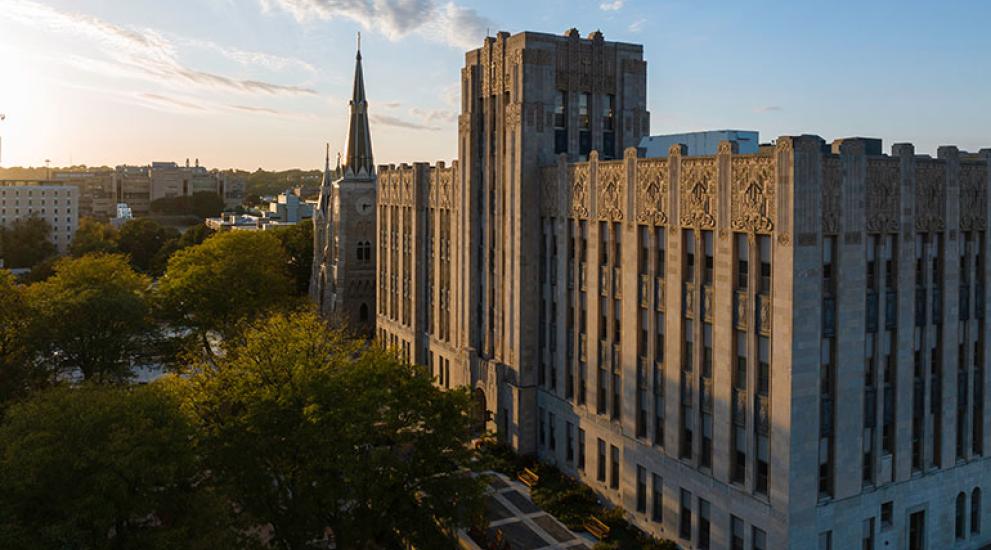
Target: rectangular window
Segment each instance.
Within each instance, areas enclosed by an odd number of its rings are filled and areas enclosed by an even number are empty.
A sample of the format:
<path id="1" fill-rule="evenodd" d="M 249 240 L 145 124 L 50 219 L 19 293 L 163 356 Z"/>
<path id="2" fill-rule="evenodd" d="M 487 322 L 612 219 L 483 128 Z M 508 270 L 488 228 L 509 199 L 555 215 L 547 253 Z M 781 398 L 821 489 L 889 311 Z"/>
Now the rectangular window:
<path id="1" fill-rule="evenodd" d="M 736 268 L 736 283 L 737 289 L 743 290 L 748 288 L 749 284 L 749 244 L 748 235 L 744 234 L 736 234 L 736 253 L 737 257 Z"/>
<path id="2" fill-rule="evenodd" d="M 767 540 L 766 533 L 762 530 L 756 527 L 752 527 L 752 546 L 753 550 L 767 550 Z"/>
<path id="3" fill-rule="evenodd" d="M 735 516 L 731 515 L 730 528 L 730 533 L 731 541 L 730 550 L 744 550 L 745 546 L 744 533 L 744 524 L 743 520 Z"/>
<path id="4" fill-rule="evenodd" d="M 585 467 L 585 433 L 583 429 L 579 428 L 578 431 L 578 469 L 584 473 Z"/>
<path id="5" fill-rule="evenodd" d="M 695 233 L 691 230 L 684 230 L 683 233 L 684 255 L 684 280 L 687 282 L 693 282 L 695 278 Z"/>
<path id="6" fill-rule="evenodd" d="M 615 446 L 611 446 L 611 468 L 610 487 L 613 489 L 619 489 L 620 479 L 620 456 L 619 449 Z"/>
<path id="7" fill-rule="evenodd" d="M 552 452 L 556 450 L 556 439 L 555 434 L 556 428 L 555 415 L 552 413 L 548 413 L 548 440 L 549 448 Z"/>
<path id="8" fill-rule="evenodd" d="M 646 471 L 643 466 L 637 465 L 636 468 L 636 509 L 638 513 L 647 513 L 647 497 L 646 493 L 647 489 L 646 484 Z"/>
<path id="9" fill-rule="evenodd" d="M 705 259 L 703 278 L 703 284 L 708 286 L 713 284 L 714 274 L 714 266 L 713 235 L 712 231 L 702 231 L 703 243 L 703 251 Z"/>
<path id="10" fill-rule="evenodd" d="M 606 445 L 605 440 L 599 439 L 597 440 L 598 448 L 597 480 L 604 483 L 606 480 Z"/>
<path id="11" fill-rule="evenodd" d="M 699 498 L 698 503 L 699 508 L 698 543 L 698 548 L 702 550 L 706 550 L 710 548 L 710 506 L 709 502 L 703 499 Z"/>
<path id="12" fill-rule="evenodd" d="M 651 518 L 653 522 L 662 523 L 663 521 L 663 479 L 657 474 L 651 474 L 652 484 L 652 503 Z"/>
<path id="13" fill-rule="evenodd" d="M 558 90 L 556 98 L 554 117 L 555 135 L 555 153 L 556 155 L 568 152 L 567 110 L 567 92 L 563 90 Z"/>
<path id="14" fill-rule="evenodd" d="M 771 240 L 769 236 L 763 235 L 758 237 L 758 243 L 760 258 L 760 283 L 759 292 L 762 294 L 770 294 L 771 290 Z"/>
<path id="15" fill-rule="evenodd" d="M 574 443 L 573 426 L 571 422 L 566 422 L 566 461 L 569 463 L 573 463 L 574 459 Z"/>
<path id="16" fill-rule="evenodd" d="M 578 118 L 579 136 L 579 156 L 580 160 L 587 160 L 588 156 L 591 151 L 592 146 L 590 120 L 591 94 L 585 93 L 579 94 Z"/>
<path id="17" fill-rule="evenodd" d="M 656 248 L 655 275 L 657 277 L 663 277 L 665 273 L 666 250 L 665 235 L 665 229 L 661 227 L 655 228 L 655 244 Z"/>
<path id="18" fill-rule="evenodd" d="M 862 550 L 875 550 L 875 521 L 873 517 L 864 520 L 863 523 L 862 546 Z"/>
<path id="19" fill-rule="evenodd" d="M 692 493 L 683 489 L 680 492 L 680 507 L 679 530 L 679 537 L 690 542 L 692 538 Z"/>
<path id="20" fill-rule="evenodd" d="M 820 532 L 818 538 L 818 550 L 832 550 L 832 540 L 831 531 Z"/>
<path id="21" fill-rule="evenodd" d="M 611 159 L 616 157 L 616 136 L 615 131 L 616 95 L 609 94 L 603 97 L 602 114 L 603 146 L 603 155 L 605 159 Z"/>

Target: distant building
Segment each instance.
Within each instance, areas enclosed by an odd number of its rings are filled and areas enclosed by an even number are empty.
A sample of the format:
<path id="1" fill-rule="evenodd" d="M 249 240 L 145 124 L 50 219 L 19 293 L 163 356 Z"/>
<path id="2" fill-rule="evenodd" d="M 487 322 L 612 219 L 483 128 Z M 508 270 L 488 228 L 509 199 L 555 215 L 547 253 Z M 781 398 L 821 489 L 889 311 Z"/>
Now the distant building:
<path id="1" fill-rule="evenodd" d="M 301 200 L 300 197 L 287 191 L 278 195 L 269 205 L 269 211 L 265 213 L 265 217 L 271 220 L 289 223 L 296 223 L 304 219 L 312 218 L 313 214 L 313 208 L 311 204 Z"/>
<path id="2" fill-rule="evenodd" d="M 52 179 L 61 183 L 76 185 L 79 190 L 79 217 L 91 217 L 106 219 L 114 216 L 117 199 L 115 189 L 115 173 L 113 169 L 107 168 L 91 168 L 79 170 L 62 170 L 53 172 Z"/>
<path id="3" fill-rule="evenodd" d="M 150 196 L 152 201 L 163 198 L 172 198 L 182 196 L 190 196 L 199 192 L 215 192 L 223 198 L 226 206 L 232 207 L 241 204 L 244 197 L 244 181 L 231 172 L 211 171 L 199 165 L 199 160 L 195 159 L 195 164 L 190 167 L 188 158 L 184 167 L 174 162 L 153 162 L 150 167 Z"/>
<path id="4" fill-rule="evenodd" d="M 78 227 L 78 211 L 79 191 L 76 186 L 54 181 L 36 180 L 0 180 L 0 226 L 9 227 L 18 220 L 33 217 L 38 217 L 48 222 L 52 229 L 51 239 L 61 255 L 67 251 Z"/>
<path id="5" fill-rule="evenodd" d="M 111 224 L 118 229 L 129 220 L 133 219 L 133 214 L 131 208 L 125 203 L 118 203 L 116 206 L 116 216 L 110 220 Z"/>
<path id="6" fill-rule="evenodd" d="M 150 170 L 148 166 L 136 166 L 122 165 L 115 168 L 114 179 L 116 198 L 115 203 L 127 203 L 135 215 L 147 215 L 150 211 L 152 181 Z"/>
<path id="7" fill-rule="evenodd" d="M 759 146 L 759 136 L 757 131 L 731 130 L 714 130 L 676 134 L 649 136 L 644 137 L 640 142 L 638 148 L 642 156 L 650 158 L 667 158 L 668 152 L 673 145 L 683 145 L 687 147 L 687 154 L 691 156 L 711 156 L 716 155 L 720 141 L 733 141 L 737 142 L 740 154 L 753 154 L 758 152 Z"/>

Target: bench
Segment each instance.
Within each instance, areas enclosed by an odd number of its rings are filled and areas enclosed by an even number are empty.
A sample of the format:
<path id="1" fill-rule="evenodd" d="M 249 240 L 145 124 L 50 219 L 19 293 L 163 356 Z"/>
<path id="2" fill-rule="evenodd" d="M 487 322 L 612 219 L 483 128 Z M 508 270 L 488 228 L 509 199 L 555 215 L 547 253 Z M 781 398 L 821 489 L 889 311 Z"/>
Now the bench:
<path id="1" fill-rule="evenodd" d="M 518 474 L 517 479 L 529 488 L 533 488 L 537 484 L 539 480 L 539 476 L 532 470 L 528 468 L 524 468 L 523 471 Z"/>
<path id="2" fill-rule="evenodd" d="M 610 527 L 594 516 L 589 516 L 583 523 L 583 528 L 589 533 L 599 540 L 604 540 L 610 533 Z"/>

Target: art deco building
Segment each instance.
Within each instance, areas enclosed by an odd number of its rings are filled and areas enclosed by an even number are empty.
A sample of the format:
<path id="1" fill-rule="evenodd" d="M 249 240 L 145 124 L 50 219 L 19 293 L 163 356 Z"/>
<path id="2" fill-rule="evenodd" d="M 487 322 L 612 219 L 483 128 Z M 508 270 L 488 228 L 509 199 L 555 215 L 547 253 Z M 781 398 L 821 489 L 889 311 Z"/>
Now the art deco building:
<path id="1" fill-rule="evenodd" d="M 584 39 L 574 29 L 560 36 L 537 33 L 499 34 L 468 54 L 461 75 L 462 97 L 457 162 L 378 167 L 377 337 L 412 361 L 428 366 L 442 387 L 470 386 L 488 414 L 487 425 L 521 452 L 532 452 L 583 480 L 616 505 L 624 506 L 637 526 L 689 548 L 978 548 L 991 542 L 991 518 L 982 492 L 991 489 L 991 426 L 988 420 L 988 222 L 991 149 L 974 156 L 943 146 L 934 159 L 900 143 L 885 155 L 878 140 L 848 139 L 827 144 L 817 136 L 782 137 L 753 153 L 740 154 L 736 142 L 724 141 L 713 156 L 691 157 L 677 144 L 665 158 L 638 158 L 636 146 L 648 132 L 646 69 L 641 46 L 607 41 L 597 31 Z"/>

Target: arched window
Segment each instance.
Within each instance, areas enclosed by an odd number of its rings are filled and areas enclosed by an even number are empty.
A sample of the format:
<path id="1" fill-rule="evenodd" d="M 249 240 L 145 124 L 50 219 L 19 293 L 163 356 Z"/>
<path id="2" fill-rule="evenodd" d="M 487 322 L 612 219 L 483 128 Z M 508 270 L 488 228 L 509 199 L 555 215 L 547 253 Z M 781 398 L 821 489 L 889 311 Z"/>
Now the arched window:
<path id="1" fill-rule="evenodd" d="M 964 493 L 960 492 L 956 498 L 956 512 L 955 533 L 957 539 L 964 539 L 966 530 L 965 526 L 966 518 L 965 520 L 966 497 Z"/>
<path id="2" fill-rule="evenodd" d="M 981 495 L 982 493 L 980 487 L 974 488 L 971 494 L 971 532 L 975 534 L 980 534 L 981 528 Z"/>
<path id="3" fill-rule="evenodd" d="M 372 253 L 371 248 L 371 244 L 369 241 L 365 241 L 363 245 L 364 253 L 364 260 L 366 263 L 370 262 Z"/>

